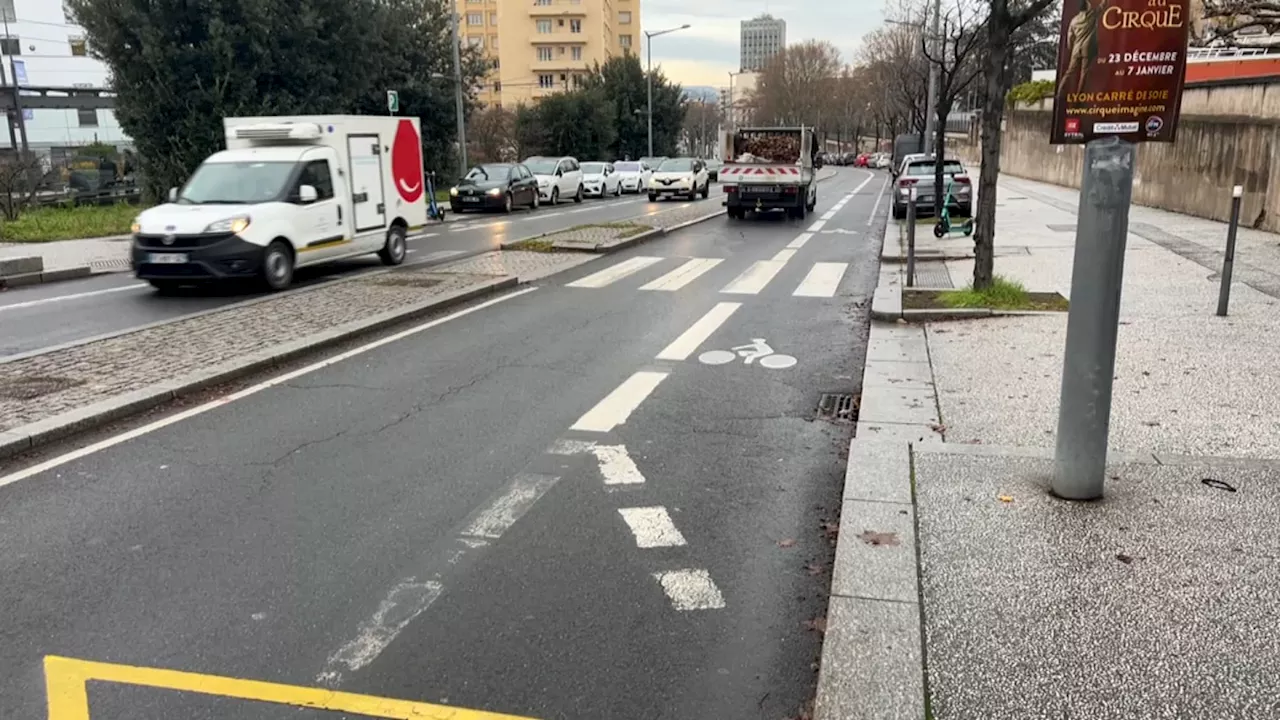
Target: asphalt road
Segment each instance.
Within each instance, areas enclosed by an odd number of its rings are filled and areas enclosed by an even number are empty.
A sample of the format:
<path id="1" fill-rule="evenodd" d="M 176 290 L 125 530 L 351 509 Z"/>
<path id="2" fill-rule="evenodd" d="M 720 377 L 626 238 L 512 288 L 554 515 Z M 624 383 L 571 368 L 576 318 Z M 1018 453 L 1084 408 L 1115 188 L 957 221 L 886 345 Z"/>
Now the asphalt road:
<path id="1" fill-rule="evenodd" d="M 318 687 L 538 718 L 784 718 L 794 716 L 813 693 L 832 551 L 825 524 L 837 517 L 850 426 L 815 418 L 821 394 L 858 391 L 885 214 L 883 176 L 846 168 L 820 188 L 819 220 L 709 221 L 560 275 L 391 343 L 93 452 L 7 486 L 0 468 L 0 665 L 0 717 L 41 718 L 49 678 L 59 699 L 88 708 L 91 719 L 335 717 L 306 707 L 339 700 L 297 689 Z M 121 665 L 83 694 L 62 691 L 102 671 L 41 666 L 50 655 Z M 707 352 L 746 345 L 764 338 L 774 354 L 713 365 Z M 244 687 L 222 677 L 290 685 L 265 691 L 276 704 L 234 698 Z M 165 668 L 201 675 L 159 676 L 142 668 Z"/>
<path id="2" fill-rule="evenodd" d="M 212 309 L 253 297 L 255 293 L 239 285 L 188 292 L 174 297 L 159 295 L 148 285 L 126 272 L 92 276 L 79 280 L 15 289 L 0 293 L 0 359 Z M 441 263 L 497 248 L 502 242 L 587 223 L 615 221 L 661 208 L 636 195 L 617 199 L 587 200 L 580 204 L 566 203 L 533 211 L 521 208 L 509 216 L 487 213 L 450 214 L 445 225 L 430 225 L 410 241 L 409 263 Z M 378 259 L 371 257 L 298 270 L 295 286 L 303 286 L 381 267 Z"/>

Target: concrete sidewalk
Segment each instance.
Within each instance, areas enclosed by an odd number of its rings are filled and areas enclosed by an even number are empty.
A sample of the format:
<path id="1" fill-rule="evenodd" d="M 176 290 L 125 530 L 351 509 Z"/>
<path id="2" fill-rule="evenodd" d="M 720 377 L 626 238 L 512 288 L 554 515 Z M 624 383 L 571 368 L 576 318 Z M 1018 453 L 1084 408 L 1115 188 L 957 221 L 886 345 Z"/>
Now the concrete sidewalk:
<path id="1" fill-rule="evenodd" d="M 44 268 L 47 272 L 88 266 L 92 272 L 107 272 L 129 270 L 129 235 L 120 237 L 65 240 L 41 243 L 0 243 L 0 259 L 27 257 L 41 257 Z"/>
<path id="2" fill-rule="evenodd" d="M 1280 236 L 1241 231 L 1229 318 L 1214 316 L 1225 224 L 1135 206 L 1131 212 L 1112 416 L 1107 498 L 1095 503 L 1070 503 L 1048 495 L 1067 317 L 1066 313 L 919 324 L 876 323 L 872 326 L 857 437 L 851 446 L 841 530 L 815 718 L 887 718 L 963 718 L 1250 718 L 1280 714 L 1280 629 L 1271 618 L 1280 585 L 1280 517 L 1275 481 L 1280 475 L 1280 374 L 1273 368 L 1279 354 Z M 996 274 L 1023 282 L 1029 290 L 1069 293 L 1077 196 L 1073 190 L 1002 177 L 997 222 Z M 963 255 L 972 248 L 968 237 L 935 241 L 925 227 L 920 246 Z M 928 268 L 967 283 L 973 260 L 956 259 Z M 900 266 L 885 265 L 879 295 L 892 295 Z"/>

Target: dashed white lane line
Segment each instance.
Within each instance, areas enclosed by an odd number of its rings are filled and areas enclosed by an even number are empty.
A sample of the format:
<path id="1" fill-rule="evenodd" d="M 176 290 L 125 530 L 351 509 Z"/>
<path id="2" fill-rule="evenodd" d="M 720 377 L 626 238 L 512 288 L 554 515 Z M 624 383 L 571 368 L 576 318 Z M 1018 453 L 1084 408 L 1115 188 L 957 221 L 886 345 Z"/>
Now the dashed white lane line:
<path id="1" fill-rule="evenodd" d="M 5 476 L 0 477 L 0 487 L 6 486 L 185 420 L 319 370 L 345 361 L 370 351 L 500 303 L 505 302 L 535 291 L 536 287 L 528 288 L 513 292 L 365 344 L 326 359 L 280 375 L 217 399 L 91 444 Z"/>
<path id="2" fill-rule="evenodd" d="M 792 296 L 801 297 L 834 297 L 841 280 L 848 267 L 848 263 L 832 262 L 817 262 L 811 269 L 794 292 Z"/>
<path id="3" fill-rule="evenodd" d="M 634 257 L 598 272 L 567 284 L 567 287 L 584 288 L 601 288 L 639 271 L 663 260 L 661 257 L 639 256 Z"/>
<path id="4" fill-rule="evenodd" d="M 571 426 L 571 430 L 604 433 L 625 422 L 630 415 L 667 376 L 665 372 L 642 371 L 634 374 L 616 388 Z"/>
<path id="5" fill-rule="evenodd" d="M 560 478 L 555 476 L 527 473 L 521 473 L 514 476 L 506 491 L 477 513 L 461 534 L 465 536 L 493 539 L 497 539 L 534 505 Z"/>
<path id="6" fill-rule="evenodd" d="M 443 587 L 438 581 L 419 582 L 411 579 L 396 584 L 380 603 L 378 610 L 367 620 L 361 623 L 354 638 L 340 648 L 327 659 L 325 670 L 316 677 L 319 683 L 330 686 L 340 683 L 342 671 L 356 671 L 372 662 L 395 638 L 403 629 L 434 602 L 442 594 Z"/>
<path id="7" fill-rule="evenodd" d="M 674 609 L 681 611 L 720 609 L 725 606 L 724 598 L 706 570 L 698 569 L 684 569 L 680 570 L 660 572 L 653 575 L 660 584 L 670 600 Z"/>
<path id="8" fill-rule="evenodd" d="M 771 261 L 785 264 L 787 262 L 796 254 L 797 250 L 790 248 L 785 248 L 778 251 L 772 259 Z"/>
<path id="9" fill-rule="evenodd" d="M 18 309 L 37 306 L 51 303 L 78 299 L 112 293 L 142 289 L 150 287 L 148 283 L 135 283 L 129 285 L 70 294 L 4 305 L 0 305 L 0 312 L 7 310 Z"/>
<path id="10" fill-rule="evenodd" d="M 596 456 L 605 485 L 643 484 L 646 480 L 630 456 L 625 446 L 621 445 L 612 446 L 594 446 L 589 449 Z"/>
<path id="11" fill-rule="evenodd" d="M 554 455 L 575 455 L 591 451 L 596 444 L 594 441 L 587 441 L 568 439 L 558 439 L 548 448 L 547 453 Z"/>
<path id="12" fill-rule="evenodd" d="M 660 506 L 650 507 L 620 508 L 618 511 L 635 537 L 637 547 L 642 548 L 671 547 L 686 545 L 686 540 L 676 527 L 666 509 Z"/>
<path id="13" fill-rule="evenodd" d="M 810 232 L 817 232 L 821 230 L 825 225 L 826 220 L 818 220 L 811 225 L 807 230 Z"/>
<path id="14" fill-rule="evenodd" d="M 868 217 L 867 224 L 870 227 L 873 223 L 879 206 L 885 194 L 885 190 L 888 186 L 890 181 L 890 177 L 886 177 L 881 189 L 877 195 L 876 201 L 871 212 Z"/>
<path id="15" fill-rule="evenodd" d="M 798 236 L 785 247 L 795 249 L 800 249 L 813 237 L 813 233 L 806 232 Z"/>
<path id="16" fill-rule="evenodd" d="M 722 262 L 722 259 L 714 258 L 694 258 L 655 280 L 642 286 L 640 290 L 663 291 L 673 292 L 681 289 Z"/>
<path id="17" fill-rule="evenodd" d="M 839 206 L 834 206 L 832 209 L 825 213 L 820 217 L 821 220 L 826 221 L 831 220 L 839 210 Z"/>
<path id="18" fill-rule="evenodd" d="M 684 361 L 740 307 L 741 303 L 723 302 L 716 305 L 655 357 L 659 360 L 678 361 Z"/>
<path id="19" fill-rule="evenodd" d="M 743 294 L 754 295 L 759 293 L 782 269 L 785 263 L 774 260 L 767 261 L 757 261 L 720 292 L 728 294 Z"/>

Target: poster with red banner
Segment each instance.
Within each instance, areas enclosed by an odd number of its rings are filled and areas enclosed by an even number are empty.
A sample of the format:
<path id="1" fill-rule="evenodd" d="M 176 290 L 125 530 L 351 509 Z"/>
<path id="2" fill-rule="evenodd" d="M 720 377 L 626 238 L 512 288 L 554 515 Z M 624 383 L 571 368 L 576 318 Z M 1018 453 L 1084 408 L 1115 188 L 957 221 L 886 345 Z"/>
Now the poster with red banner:
<path id="1" fill-rule="evenodd" d="M 1050 140 L 1052 144 L 1081 144 L 1098 137 L 1117 136 L 1132 142 L 1173 142 L 1175 138 L 1186 65 L 1191 0 L 1064 0 L 1060 36 L 1054 104 L 1054 122 Z"/>

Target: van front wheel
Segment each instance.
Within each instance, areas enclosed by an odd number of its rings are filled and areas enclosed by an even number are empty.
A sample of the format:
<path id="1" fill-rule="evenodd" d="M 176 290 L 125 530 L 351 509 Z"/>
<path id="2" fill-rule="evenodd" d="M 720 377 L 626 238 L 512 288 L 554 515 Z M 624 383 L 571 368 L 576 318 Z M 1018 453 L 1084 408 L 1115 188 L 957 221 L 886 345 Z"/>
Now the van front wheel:
<path id="1" fill-rule="evenodd" d="M 262 280 L 267 289 L 274 291 L 283 290 L 291 284 L 294 267 L 294 262 L 292 250 L 287 243 L 280 240 L 275 240 L 269 244 L 264 253 L 262 272 Z"/>
<path id="2" fill-rule="evenodd" d="M 402 264 L 407 256 L 405 227 L 396 224 L 388 232 L 384 246 L 377 254 L 384 265 L 395 266 Z"/>

